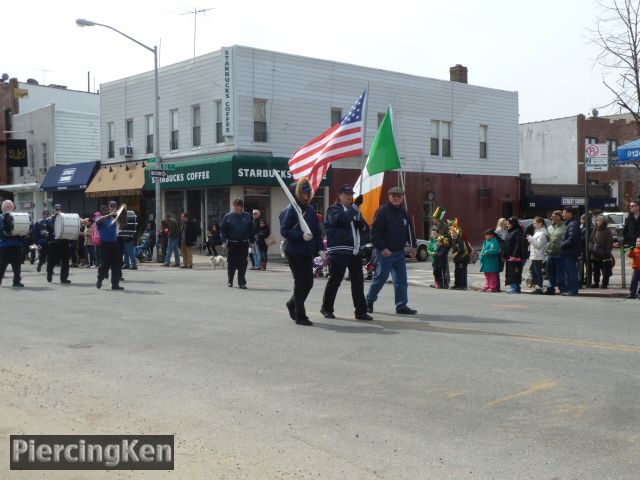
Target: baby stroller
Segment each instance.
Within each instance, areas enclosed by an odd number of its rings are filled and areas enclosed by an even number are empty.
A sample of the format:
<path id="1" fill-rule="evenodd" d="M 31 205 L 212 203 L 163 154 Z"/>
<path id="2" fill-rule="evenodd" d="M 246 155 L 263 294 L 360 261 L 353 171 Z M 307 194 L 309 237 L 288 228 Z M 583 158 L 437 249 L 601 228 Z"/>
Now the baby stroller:
<path id="1" fill-rule="evenodd" d="M 148 250 L 150 242 L 149 234 L 144 233 L 139 239 L 135 248 L 135 255 L 137 259 L 141 262 L 146 261 L 144 260 L 149 260 L 148 254 Z"/>
<path id="2" fill-rule="evenodd" d="M 319 277 L 328 276 L 328 268 L 330 259 L 328 254 L 324 258 L 320 256 L 314 257 L 314 264 L 313 271 L 314 277 Z M 326 252 L 327 244 L 326 238 L 323 242 L 325 250 Z"/>

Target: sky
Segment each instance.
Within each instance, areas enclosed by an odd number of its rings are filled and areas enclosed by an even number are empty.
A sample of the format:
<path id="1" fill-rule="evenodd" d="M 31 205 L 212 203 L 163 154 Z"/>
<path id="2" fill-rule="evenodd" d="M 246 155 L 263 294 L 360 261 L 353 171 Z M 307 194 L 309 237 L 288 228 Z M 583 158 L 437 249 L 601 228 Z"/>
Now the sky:
<path id="1" fill-rule="evenodd" d="M 182 0 L 92 0 L 53 2 L 49 0 L 5 1 L 1 10 L 2 18 L 3 47 L 0 51 L 0 72 L 23 81 L 33 77 L 41 84 L 59 84 L 78 90 L 88 90 L 87 71 L 91 91 L 98 89 L 100 84 L 153 69 L 153 55 L 129 40 L 104 27 L 77 27 L 74 20 L 82 18 L 111 26 L 149 46 L 159 45 L 161 67 L 190 58 L 194 55 L 194 22 L 196 27 L 195 54 L 200 55 L 234 44 L 449 80 L 449 67 L 459 63 L 468 67 L 469 84 L 518 92 L 521 123 L 589 113 L 597 107 L 601 115 L 618 111 L 603 107 L 611 102 L 611 95 L 602 83 L 602 70 L 594 61 L 599 50 L 589 40 L 600 11 L 596 0 L 439 0 L 325 0 L 318 2 L 298 0 L 199 0 L 195 3 Z M 188 12 L 202 9 L 213 9 L 196 15 Z"/>

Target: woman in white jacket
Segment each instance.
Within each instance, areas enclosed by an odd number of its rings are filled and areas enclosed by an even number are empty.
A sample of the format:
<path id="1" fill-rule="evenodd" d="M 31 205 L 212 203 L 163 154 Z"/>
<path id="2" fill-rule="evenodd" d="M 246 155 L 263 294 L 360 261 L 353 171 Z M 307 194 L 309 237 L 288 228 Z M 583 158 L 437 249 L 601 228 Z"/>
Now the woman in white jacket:
<path id="1" fill-rule="evenodd" d="M 549 240 L 549 234 L 546 228 L 545 223 L 543 218 L 538 216 L 534 220 L 535 231 L 533 235 L 528 235 L 527 238 L 529 245 L 530 258 L 532 262 L 531 270 L 535 286 L 535 290 L 531 293 L 536 294 L 543 294 L 543 280 L 542 265 L 545 258 L 545 252 L 547 244 Z"/>

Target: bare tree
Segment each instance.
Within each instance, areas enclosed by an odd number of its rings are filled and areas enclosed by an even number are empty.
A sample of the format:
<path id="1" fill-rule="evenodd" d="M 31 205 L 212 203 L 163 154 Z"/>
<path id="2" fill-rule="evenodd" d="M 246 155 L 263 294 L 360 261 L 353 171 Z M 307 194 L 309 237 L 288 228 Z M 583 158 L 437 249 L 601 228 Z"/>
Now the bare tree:
<path id="1" fill-rule="evenodd" d="M 601 0 L 599 3 L 602 10 L 592 34 L 592 40 L 600 49 L 596 62 L 603 68 L 603 82 L 613 95 L 613 99 L 607 106 L 615 105 L 619 106 L 621 111 L 625 111 L 631 114 L 635 120 L 640 134 L 640 76 L 639 72 L 640 50 L 640 0 Z"/>

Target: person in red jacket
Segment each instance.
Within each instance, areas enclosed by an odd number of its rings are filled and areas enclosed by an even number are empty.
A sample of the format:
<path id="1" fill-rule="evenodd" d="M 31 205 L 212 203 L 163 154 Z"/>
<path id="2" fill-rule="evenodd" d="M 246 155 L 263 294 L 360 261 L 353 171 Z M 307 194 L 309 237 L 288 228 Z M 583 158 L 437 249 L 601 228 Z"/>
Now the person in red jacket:
<path id="1" fill-rule="evenodd" d="M 630 293 L 626 298 L 633 299 L 638 298 L 639 293 L 638 288 L 640 281 L 640 237 L 637 237 L 635 244 L 635 248 L 629 250 L 627 256 L 632 259 L 632 263 L 633 273 L 630 288 Z"/>

